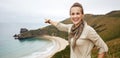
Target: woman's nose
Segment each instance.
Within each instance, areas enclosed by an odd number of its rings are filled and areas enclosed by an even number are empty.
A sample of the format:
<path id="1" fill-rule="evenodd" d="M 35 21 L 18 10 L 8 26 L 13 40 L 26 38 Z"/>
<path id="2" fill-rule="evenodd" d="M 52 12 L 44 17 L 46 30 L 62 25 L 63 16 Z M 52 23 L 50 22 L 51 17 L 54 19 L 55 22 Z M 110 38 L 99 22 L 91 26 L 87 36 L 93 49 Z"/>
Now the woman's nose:
<path id="1" fill-rule="evenodd" d="M 76 13 L 74 16 L 73 14 L 73 17 L 77 17 Z"/>

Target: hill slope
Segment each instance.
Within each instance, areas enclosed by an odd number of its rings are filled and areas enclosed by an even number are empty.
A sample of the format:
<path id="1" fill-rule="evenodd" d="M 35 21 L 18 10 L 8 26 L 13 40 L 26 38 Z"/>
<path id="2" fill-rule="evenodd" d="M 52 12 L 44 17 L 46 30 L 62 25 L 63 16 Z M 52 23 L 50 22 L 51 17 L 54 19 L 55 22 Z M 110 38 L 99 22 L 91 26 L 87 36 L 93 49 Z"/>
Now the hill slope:
<path id="1" fill-rule="evenodd" d="M 109 51 L 106 57 L 104 58 L 120 58 L 119 54 L 120 56 L 120 45 L 119 47 L 120 43 L 120 11 L 114 11 L 112 12 L 111 12 L 105 15 L 98 15 L 86 14 L 84 19 L 88 22 L 88 24 L 94 28 L 103 39 L 104 40 L 105 40 L 109 48 Z M 68 45 L 65 50 L 62 51 L 57 53 L 57 54 L 52 57 L 53 58 L 70 58 L 69 50 L 70 52 L 69 48 L 70 49 Z M 96 49 L 94 50 L 93 48 L 93 51 L 92 58 L 97 58 L 97 53 Z M 71 19 L 69 19 L 68 19 L 61 22 L 66 23 L 68 23 L 66 24 L 71 23 L 70 20 Z"/>

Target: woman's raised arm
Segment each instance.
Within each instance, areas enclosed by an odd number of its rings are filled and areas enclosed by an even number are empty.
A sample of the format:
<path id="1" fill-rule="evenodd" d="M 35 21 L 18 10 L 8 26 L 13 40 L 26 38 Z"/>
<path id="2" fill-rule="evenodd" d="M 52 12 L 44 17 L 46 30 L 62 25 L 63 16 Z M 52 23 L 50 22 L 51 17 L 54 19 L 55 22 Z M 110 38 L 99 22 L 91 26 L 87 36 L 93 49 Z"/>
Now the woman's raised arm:
<path id="1" fill-rule="evenodd" d="M 56 27 L 58 30 L 62 31 L 69 32 L 70 29 L 72 25 L 70 24 L 65 24 L 58 22 L 53 21 L 49 19 L 45 19 L 45 23 L 48 23 Z"/>

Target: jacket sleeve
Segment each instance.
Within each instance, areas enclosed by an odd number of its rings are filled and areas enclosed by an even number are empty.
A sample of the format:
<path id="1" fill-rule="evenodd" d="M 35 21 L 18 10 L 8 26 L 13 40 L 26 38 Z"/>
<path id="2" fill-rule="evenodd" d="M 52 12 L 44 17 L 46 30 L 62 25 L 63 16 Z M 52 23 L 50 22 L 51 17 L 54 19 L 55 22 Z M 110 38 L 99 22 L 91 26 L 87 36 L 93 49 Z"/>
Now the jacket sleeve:
<path id="1" fill-rule="evenodd" d="M 62 31 L 69 32 L 70 29 L 72 25 L 71 24 L 67 24 L 59 23 L 55 26 L 58 30 Z"/>
<path id="2" fill-rule="evenodd" d="M 104 41 L 102 39 L 92 27 L 90 27 L 88 32 L 88 36 L 87 34 L 89 40 L 91 40 L 95 45 L 95 47 L 96 45 L 99 50 L 99 54 L 104 53 L 102 52 L 107 52 L 108 51 L 108 47 Z"/>

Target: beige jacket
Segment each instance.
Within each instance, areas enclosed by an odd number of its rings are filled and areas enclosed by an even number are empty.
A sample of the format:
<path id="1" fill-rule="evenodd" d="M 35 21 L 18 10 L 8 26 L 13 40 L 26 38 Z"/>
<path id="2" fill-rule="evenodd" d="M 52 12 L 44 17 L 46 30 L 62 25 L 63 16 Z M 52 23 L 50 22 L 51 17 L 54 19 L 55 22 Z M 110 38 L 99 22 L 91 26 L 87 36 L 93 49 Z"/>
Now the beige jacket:
<path id="1" fill-rule="evenodd" d="M 76 46 L 73 52 L 72 46 L 71 46 L 70 47 L 70 57 L 73 58 L 91 58 L 91 51 L 94 46 L 94 45 L 97 46 L 98 50 L 99 48 L 99 54 L 104 53 L 102 52 L 107 52 L 108 50 L 108 48 L 106 44 L 105 43 L 93 28 L 88 25 L 87 24 L 85 21 L 85 28 L 84 26 L 83 31 L 80 37 L 76 42 Z M 58 23 L 56 26 L 59 30 L 68 32 L 69 33 L 72 26 L 72 24 L 68 24 Z M 71 45 L 74 44 L 72 43 L 73 39 L 72 37 L 71 41 Z"/>

